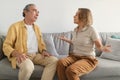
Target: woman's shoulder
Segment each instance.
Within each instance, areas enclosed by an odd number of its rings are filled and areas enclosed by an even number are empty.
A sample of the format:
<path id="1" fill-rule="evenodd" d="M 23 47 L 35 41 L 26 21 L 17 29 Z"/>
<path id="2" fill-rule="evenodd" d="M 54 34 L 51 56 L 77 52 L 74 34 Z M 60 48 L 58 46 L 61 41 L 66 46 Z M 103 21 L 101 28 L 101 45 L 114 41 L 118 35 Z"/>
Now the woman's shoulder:
<path id="1" fill-rule="evenodd" d="M 77 31 L 77 28 L 79 27 L 75 27 L 73 31 Z"/>
<path id="2" fill-rule="evenodd" d="M 96 31 L 96 30 L 93 26 L 89 26 L 89 30 L 92 31 Z"/>

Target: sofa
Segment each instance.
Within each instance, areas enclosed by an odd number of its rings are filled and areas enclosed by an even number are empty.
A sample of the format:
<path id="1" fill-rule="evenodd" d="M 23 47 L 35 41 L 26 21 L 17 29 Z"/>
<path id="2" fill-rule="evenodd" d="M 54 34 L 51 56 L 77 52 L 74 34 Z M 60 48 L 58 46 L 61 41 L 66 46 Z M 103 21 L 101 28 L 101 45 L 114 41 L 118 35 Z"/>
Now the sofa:
<path id="1" fill-rule="evenodd" d="M 120 61 L 119 59 L 117 60 L 112 59 L 108 57 L 108 58 L 104 56 L 103 52 L 98 51 L 95 47 L 96 54 L 96 58 L 97 56 L 98 62 L 99 62 L 97 66 L 91 73 L 83 75 L 81 78 L 81 80 L 120 80 Z M 58 36 L 63 35 L 70 39 L 71 39 L 72 35 L 71 36 L 72 31 L 68 31 L 68 32 L 50 33 L 42 33 L 43 35 L 43 39 L 46 45 L 47 49 L 48 52 L 53 53 L 51 54 L 55 56 L 59 59 L 65 57 L 69 55 L 69 52 L 73 51 L 72 50 L 72 46 L 65 42 L 59 39 L 58 40 Z M 18 80 L 17 76 L 18 74 L 18 69 L 12 69 L 11 65 L 7 58 L 4 54 L 2 50 L 2 46 L 5 38 L 5 35 L 0 35 L 0 80 Z M 103 44 L 105 45 L 107 43 L 107 39 L 110 37 L 111 39 L 111 36 L 115 35 L 116 36 L 120 36 L 120 32 L 99 32 L 99 34 Z M 40 80 L 40 78 L 42 74 L 44 67 L 40 65 L 35 65 L 35 69 L 30 79 L 31 80 Z M 54 80 L 58 80 L 57 75 L 56 73 L 54 79 Z M 107 53 L 107 55 L 114 54 L 112 53 Z M 118 51 L 117 53 L 119 53 L 119 48 Z M 117 39 L 118 41 L 119 43 L 119 39 Z M 115 44 L 117 44 L 116 42 Z M 120 58 L 119 56 L 118 58 Z"/>

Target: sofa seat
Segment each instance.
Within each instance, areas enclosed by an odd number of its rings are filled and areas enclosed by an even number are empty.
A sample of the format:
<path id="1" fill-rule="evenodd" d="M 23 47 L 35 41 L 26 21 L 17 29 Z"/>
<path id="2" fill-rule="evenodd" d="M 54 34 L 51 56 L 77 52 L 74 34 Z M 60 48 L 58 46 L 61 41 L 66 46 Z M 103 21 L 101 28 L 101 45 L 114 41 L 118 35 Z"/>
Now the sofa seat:
<path id="1" fill-rule="evenodd" d="M 0 63 L 1 64 L 3 65 L 0 65 L 0 80 L 18 80 L 18 76 L 17 78 L 18 74 L 18 69 L 12 69 L 12 67 L 10 63 L 7 58 L 5 58 L 1 60 Z M 39 80 L 37 79 L 41 80 L 39 79 L 42 74 L 44 67 L 39 65 L 35 65 L 35 69 L 32 75 L 30 80 Z"/>
<path id="2" fill-rule="evenodd" d="M 99 63 L 98 64 L 94 71 L 93 71 L 89 74 L 84 75 L 82 78 L 86 78 L 91 80 L 93 80 L 89 78 L 93 78 L 96 79 L 94 78 L 108 77 L 114 77 L 118 76 L 119 78 L 120 74 L 120 62 L 118 61 L 111 60 L 107 59 L 102 59 L 104 58 L 97 57 Z M 120 80 L 120 78 L 118 79 Z M 96 80 L 98 80 L 97 78 Z M 113 75 L 113 73 L 114 73 L 114 74 Z M 113 79 L 112 78 L 112 80 L 113 80 Z"/>
<path id="3" fill-rule="evenodd" d="M 96 80 L 98 80 L 98 78 L 102 79 L 101 78 L 113 77 L 120 76 L 120 62 L 106 59 L 104 59 L 97 57 L 97 58 L 99 62 L 97 68 L 94 68 L 96 69 L 89 74 L 84 75 L 82 78 L 84 80 L 88 80 L 86 79 L 91 80 L 92 80 L 93 77 L 94 79 L 97 78 Z M 5 58 L 1 60 L 0 63 L 1 64 L 3 65 L 0 65 L 0 69 L 1 69 L 0 71 L 0 76 L 1 80 L 3 77 L 3 80 L 8 80 L 8 79 L 11 80 L 17 80 L 18 70 L 19 69 L 12 69 L 11 65 L 7 58 Z M 32 77 L 31 80 L 35 79 L 38 80 L 42 74 L 44 67 L 39 65 L 35 65 L 35 71 L 34 69 L 35 73 L 33 72 L 32 76 L 30 77 Z M 5 76 L 7 76 L 6 79 L 5 78 Z M 4 69 L 2 69 L 3 68 L 4 66 Z"/>

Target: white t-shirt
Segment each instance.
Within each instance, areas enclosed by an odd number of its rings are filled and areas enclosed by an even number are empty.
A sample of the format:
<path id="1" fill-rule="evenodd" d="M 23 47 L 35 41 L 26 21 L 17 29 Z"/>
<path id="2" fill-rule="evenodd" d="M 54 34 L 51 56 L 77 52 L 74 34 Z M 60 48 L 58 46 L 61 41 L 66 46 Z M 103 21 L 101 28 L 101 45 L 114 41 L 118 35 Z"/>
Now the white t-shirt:
<path id="1" fill-rule="evenodd" d="M 35 32 L 34 33 L 33 25 L 26 25 L 27 31 L 27 45 L 28 53 L 34 53 L 38 52 L 38 44 Z"/>
<path id="2" fill-rule="evenodd" d="M 72 35 L 73 36 L 72 40 L 73 44 L 73 54 L 76 55 L 88 56 L 92 56 L 95 57 L 95 51 L 94 50 L 95 46 L 94 42 L 95 40 L 100 38 L 98 34 L 94 28 L 90 26 L 91 27 L 85 27 L 82 29 L 83 30 L 78 32 L 74 31 Z"/>

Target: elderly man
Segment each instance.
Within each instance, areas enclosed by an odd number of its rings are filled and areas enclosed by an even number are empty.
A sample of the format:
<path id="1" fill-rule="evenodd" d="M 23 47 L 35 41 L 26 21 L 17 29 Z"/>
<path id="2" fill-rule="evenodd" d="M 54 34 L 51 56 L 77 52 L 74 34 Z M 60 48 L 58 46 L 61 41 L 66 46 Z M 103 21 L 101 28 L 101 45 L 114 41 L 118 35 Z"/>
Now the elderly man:
<path id="1" fill-rule="evenodd" d="M 20 80 L 29 80 L 31 75 L 33 72 L 34 68 L 34 64 L 37 64 L 45 66 L 41 79 L 42 80 L 53 80 L 54 75 L 56 71 L 56 66 L 58 59 L 56 57 L 52 56 L 48 53 L 46 52 L 46 48 L 43 40 L 41 34 L 41 32 L 38 27 L 34 22 L 37 20 L 39 13 L 39 12 L 35 4 L 27 4 L 23 10 L 23 15 L 24 19 L 21 21 L 15 23 L 11 25 L 8 31 L 5 41 L 3 45 L 3 49 L 4 53 L 8 58 L 11 62 L 13 68 L 16 68 L 17 65 L 19 67 L 19 71 L 18 78 Z"/>

